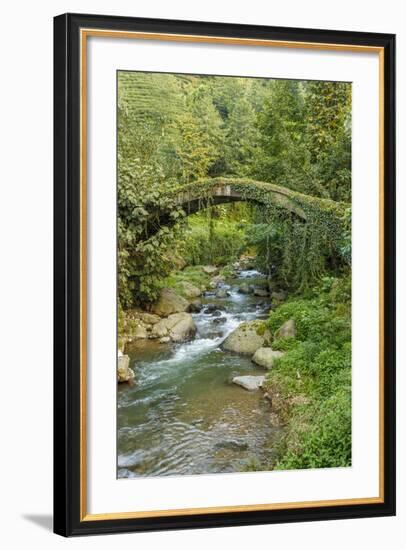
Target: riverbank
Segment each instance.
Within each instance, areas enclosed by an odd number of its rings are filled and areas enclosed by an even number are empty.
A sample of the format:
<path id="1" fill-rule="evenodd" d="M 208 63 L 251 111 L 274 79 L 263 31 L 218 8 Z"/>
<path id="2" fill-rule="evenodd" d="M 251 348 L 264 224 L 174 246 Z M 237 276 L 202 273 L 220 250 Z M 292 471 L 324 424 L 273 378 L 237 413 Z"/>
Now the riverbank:
<path id="1" fill-rule="evenodd" d="M 349 314 L 340 310 L 350 306 L 351 296 L 339 303 L 333 295 L 338 277 L 351 276 L 351 86 L 345 83 L 291 81 L 191 76 L 131 74 L 124 71 L 120 77 L 118 109 L 117 280 L 119 310 L 118 459 L 120 476 L 210 473 L 256 469 L 319 467 L 349 464 L 350 423 L 349 378 L 350 337 Z M 167 101 L 161 103 L 163 89 Z"/>
<path id="2" fill-rule="evenodd" d="M 252 464 L 263 463 L 272 455 L 279 429 L 270 422 L 270 407 L 261 390 L 248 391 L 232 381 L 239 377 L 263 378 L 266 372 L 264 368 L 252 362 L 251 355 L 223 350 L 223 342 L 242 325 L 253 323 L 264 327 L 269 313 L 271 296 L 256 296 L 254 290 L 267 283 L 265 278 L 253 269 L 245 270 L 236 265 L 228 269 L 230 277 L 221 281 L 219 270 L 211 270 L 208 288 L 198 299 L 201 303 L 200 310 L 190 314 L 196 327 L 196 333 L 193 338 L 183 342 L 161 341 L 156 338 L 138 338 L 126 343 L 124 352 L 128 355 L 135 377 L 133 384 L 118 384 L 118 477 L 209 473 L 242 471 Z M 180 274 L 175 276 L 179 283 Z"/>
<path id="3" fill-rule="evenodd" d="M 119 387 L 119 471 L 122 477 L 137 475 L 170 475 L 174 473 L 206 473 L 197 457 L 189 465 L 187 456 L 198 451 L 190 437 L 195 431 L 195 420 L 202 423 L 201 436 L 207 442 L 203 446 L 210 459 L 204 463 L 207 472 L 285 469 L 349 466 L 351 462 L 351 406 L 350 289 L 348 279 L 325 278 L 321 285 L 304 296 L 288 297 L 284 291 L 270 289 L 269 280 L 253 269 L 252 261 L 247 260 L 221 269 L 216 266 L 196 266 L 172 273 L 159 299 L 148 311 L 132 310 L 121 317 L 121 347 L 131 366 L 128 380 L 134 387 L 126 393 L 125 384 Z M 150 445 L 145 433 L 170 432 L 172 428 L 162 426 L 162 419 L 177 423 L 182 418 L 180 431 L 185 432 L 184 447 L 175 451 L 161 463 L 159 445 L 145 454 Z M 148 417 L 170 399 L 171 406 L 158 414 L 159 422 Z M 142 411 L 145 403 L 154 403 L 147 419 Z M 238 419 L 235 426 L 225 419 L 228 415 Z M 261 413 L 252 416 L 250 406 Z M 209 453 L 207 437 L 213 446 Z M 204 402 L 210 410 L 203 411 Z M 220 417 L 223 428 L 218 427 Z"/>
<path id="4" fill-rule="evenodd" d="M 199 312 L 202 308 L 202 296 L 211 294 L 219 298 L 226 298 L 228 294 L 229 283 L 239 278 L 240 273 L 247 272 L 237 290 L 242 294 L 253 294 L 257 297 L 272 299 L 267 278 L 255 270 L 252 256 L 244 256 L 237 261 L 230 265 L 220 267 L 214 265 L 188 266 L 171 273 L 164 282 L 161 290 L 156 301 L 145 308 L 131 308 L 124 311 L 119 305 L 118 318 L 118 348 L 122 353 L 126 345 L 134 340 L 145 339 L 159 339 L 167 337 L 162 343 L 187 341 L 195 337 L 195 328 L 190 322 L 190 314 Z M 173 327 L 181 321 L 187 323 L 182 325 L 182 331 Z M 278 293 L 275 292 L 274 301 L 278 300 Z M 182 314 L 175 318 L 170 317 L 178 314 Z"/>
<path id="5" fill-rule="evenodd" d="M 268 325 L 273 334 L 288 319 L 295 320 L 296 334 L 294 338 L 273 338 L 272 349 L 283 351 L 283 356 L 277 359 L 267 377 L 264 388 L 271 398 L 272 412 L 285 427 L 277 452 L 276 459 L 268 464 L 270 468 L 279 470 L 309 468 L 346 467 L 351 465 L 351 296 L 350 278 L 325 278 L 320 286 L 303 297 L 290 299 L 270 314 Z"/>

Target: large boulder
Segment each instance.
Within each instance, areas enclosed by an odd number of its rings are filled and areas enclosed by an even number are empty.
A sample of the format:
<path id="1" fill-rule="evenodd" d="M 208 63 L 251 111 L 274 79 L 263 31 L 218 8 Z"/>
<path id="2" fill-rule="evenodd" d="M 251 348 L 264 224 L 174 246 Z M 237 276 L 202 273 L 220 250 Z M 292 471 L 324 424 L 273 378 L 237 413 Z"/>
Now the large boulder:
<path id="1" fill-rule="evenodd" d="M 202 293 L 200 289 L 191 283 L 187 281 L 182 281 L 181 286 L 182 286 L 182 290 L 185 297 L 192 300 L 199 297 Z"/>
<path id="2" fill-rule="evenodd" d="M 172 327 L 174 323 L 170 320 L 171 315 L 167 318 L 161 319 L 161 321 L 154 325 L 151 330 L 150 334 L 150 338 L 159 338 L 168 337 L 169 327 Z M 178 314 L 173 314 L 176 315 Z"/>
<path id="3" fill-rule="evenodd" d="M 227 318 L 225 317 L 215 317 L 212 322 L 217 325 L 219 324 L 223 324 L 227 322 Z"/>
<path id="4" fill-rule="evenodd" d="M 129 367 L 130 361 L 130 356 L 126 355 L 119 354 L 117 361 L 117 379 L 119 383 L 128 383 L 133 381 L 135 377 L 134 371 Z"/>
<path id="5" fill-rule="evenodd" d="M 181 313 L 171 316 L 173 317 L 176 315 L 178 319 L 174 326 L 169 330 L 169 335 L 172 341 L 177 342 L 182 342 L 193 339 L 196 333 L 196 328 L 195 324 L 191 315 L 187 313 Z"/>
<path id="6" fill-rule="evenodd" d="M 166 317 L 172 314 L 177 313 L 184 312 L 188 309 L 189 305 L 188 301 L 184 298 L 176 294 L 172 289 L 164 288 L 161 292 L 160 296 L 158 300 L 151 308 L 151 312 L 162 317 Z"/>
<path id="7" fill-rule="evenodd" d="M 148 338 L 148 335 L 147 328 L 144 324 L 140 323 L 134 326 L 134 328 L 130 335 L 131 339 L 143 339 Z"/>
<path id="8" fill-rule="evenodd" d="M 179 313 L 173 314 L 167 318 L 163 319 L 158 323 L 153 326 L 150 335 L 151 338 L 158 338 L 162 339 L 168 337 L 175 342 L 183 342 L 192 339 L 196 333 L 196 328 L 192 316 L 188 313 L 183 312 Z"/>
<path id="9" fill-rule="evenodd" d="M 285 322 L 280 327 L 275 334 L 276 339 L 277 338 L 290 338 L 288 337 L 295 338 L 296 336 L 296 327 L 294 319 L 290 319 Z"/>
<path id="10" fill-rule="evenodd" d="M 221 317 L 222 315 L 222 311 L 218 309 L 215 310 L 211 312 L 212 317 Z"/>
<path id="11" fill-rule="evenodd" d="M 142 312 L 140 315 L 140 319 L 145 323 L 149 325 L 153 325 L 159 322 L 161 319 L 159 315 L 154 314 L 146 312 Z"/>
<path id="12" fill-rule="evenodd" d="M 266 288 L 260 287 L 255 287 L 254 290 L 254 295 L 260 297 L 265 297 L 269 296 L 269 292 Z"/>
<path id="13" fill-rule="evenodd" d="M 225 280 L 224 276 L 220 275 L 216 275 L 216 276 L 212 278 L 209 284 L 210 288 L 217 288 L 220 284 L 224 283 Z"/>
<path id="14" fill-rule="evenodd" d="M 261 388 L 265 380 L 265 376 L 257 376 L 248 375 L 244 376 L 239 376 L 232 378 L 232 382 L 240 386 L 249 391 L 253 391 L 257 390 Z"/>
<path id="15" fill-rule="evenodd" d="M 252 355 L 260 348 L 270 344 L 271 334 L 265 323 L 262 321 L 255 320 L 241 323 L 225 340 L 222 345 L 222 348 L 226 351 L 230 351 L 241 354 Z"/>
<path id="16" fill-rule="evenodd" d="M 199 313 L 203 308 L 201 300 L 197 299 L 195 299 L 190 303 L 188 308 L 188 312 L 193 313 Z"/>
<path id="17" fill-rule="evenodd" d="M 239 286 L 238 291 L 239 293 L 244 294 L 251 294 L 253 291 L 253 287 L 246 282 L 244 282 Z"/>
<path id="18" fill-rule="evenodd" d="M 253 362 L 267 369 L 271 369 L 273 365 L 275 360 L 283 356 L 283 352 L 279 351 L 275 351 L 268 347 L 260 347 L 255 353 L 252 358 Z"/>
<path id="19" fill-rule="evenodd" d="M 229 292 L 226 288 L 219 288 L 216 292 L 216 298 L 218 298 L 222 299 L 227 297 L 231 294 Z"/>
<path id="20" fill-rule="evenodd" d="M 218 308 L 216 304 L 210 303 L 212 304 L 209 304 L 205 305 L 203 312 L 203 313 L 208 314 L 213 313 L 218 310 Z"/>

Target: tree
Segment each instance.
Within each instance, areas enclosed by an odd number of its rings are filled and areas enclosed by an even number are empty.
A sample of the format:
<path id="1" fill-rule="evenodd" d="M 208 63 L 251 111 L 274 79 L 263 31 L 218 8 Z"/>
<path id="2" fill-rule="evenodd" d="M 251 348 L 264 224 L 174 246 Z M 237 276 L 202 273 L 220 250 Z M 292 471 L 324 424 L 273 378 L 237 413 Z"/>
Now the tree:
<path id="1" fill-rule="evenodd" d="M 227 168 L 230 173 L 238 175 L 249 175 L 252 171 L 253 158 L 259 141 L 259 132 L 255 125 L 256 114 L 246 94 L 237 97 L 230 111 L 227 123 L 227 128 L 226 141 L 227 145 L 226 162 Z"/>
<path id="2" fill-rule="evenodd" d="M 307 131 L 307 138 L 314 178 L 318 179 L 320 185 L 324 187 L 329 197 L 334 200 L 349 201 L 351 196 L 351 87 L 350 83 L 330 82 L 307 82 L 306 87 L 306 118 L 308 122 Z"/>
<path id="3" fill-rule="evenodd" d="M 268 82 L 268 92 L 263 105 L 263 109 L 259 113 L 257 119 L 257 126 L 260 133 L 260 145 L 256 152 L 254 163 L 255 176 L 262 180 L 277 183 L 302 192 L 308 192 L 310 184 L 307 174 L 307 167 L 309 163 L 308 152 L 304 140 L 305 123 L 304 112 L 304 100 L 300 83 L 296 81 L 281 81 Z"/>
<path id="4" fill-rule="evenodd" d="M 176 124 L 178 132 L 174 141 L 174 149 L 179 159 L 182 172 L 182 181 L 187 183 L 196 179 L 204 177 L 207 173 L 210 166 L 216 158 L 216 150 L 196 118 L 192 114 L 188 112 L 178 117 Z"/>
<path id="5" fill-rule="evenodd" d="M 204 177 L 228 175 L 245 176 L 278 184 L 314 196 L 349 202 L 351 194 L 351 85 L 347 83 L 301 81 L 166 74 L 119 71 L 118 76 L 118 194 L 119 288 L 120 300 L 125 306 L 152 301 L 173 265 L 173 257 L 181 244 L 184 233 L 181 208 L 168 198 L 169 190 Z M 257 248 L 259 262 L 268 272 L 271 264 L 286 284 L 298 288 L 319 277 L 325 268 L 333 269 L 331 259 L 338 247 L 347 265 L 350 261 L 351 214 L 343 220 L 344 232 L 327 224 L 322 215 L 309 214 L 313 223 L 305 224 L 277 208 L 264 211 L 254 207 L 247 223 L 256 222 L 248 233 L 247 245 Z M 146 225 L 160 209 L 170 210 L 174 223 L 171 228 L 159 227 L 153 238 L 145 234 Z M 218 216 L 230 220 L 232 209 L 211 208 L 208 227 L 213 228 Z M 217 249 L 225 242 L 223 230 Z M 209 238 L 213 243 L 217 232 L 211 231 Z"/>

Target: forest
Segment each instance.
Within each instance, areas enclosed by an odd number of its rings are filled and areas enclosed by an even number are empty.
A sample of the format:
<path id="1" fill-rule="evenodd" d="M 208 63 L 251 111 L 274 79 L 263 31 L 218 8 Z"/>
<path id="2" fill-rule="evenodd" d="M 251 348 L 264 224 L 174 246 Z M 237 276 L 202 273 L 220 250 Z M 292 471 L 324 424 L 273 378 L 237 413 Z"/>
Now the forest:
<path id="1" fill-rule="evenodd" d="M 129 357 L 126 366 L 131 384 L 119 384 L 119 404 L 128 411 L 119 414 L 119 475 L 124 476 L 349 466 L 351 462 L 351 84 L 343 82 L 303 81 L 118 71 L 117 119 L 118 287 L 118 322 L 119 360 Z M 165 423 L 175 421 L 190 426 L 182 433 L 188 442 L 190 427 L 200 419 L 206 442 L 196 449 L 200 466 L 191 467 L 185 457 L 182 469 L 168 456 L 158 458 L 152 442 L 159 432 L 165 435 Z M 258 433 L 268 434 L 265 443 L 246 429 L 247 419 L 235 422 L 242 428 L 231 440 L 227 432 L 215 435 L 213 426 L 226 414 L 221 398 L 243 418 L 247 400 L 261 399 Z M 152 421 L 151 412 L 130 407 L 138 399 L 152 396 L 144 378 L 155 368 L 162 373 L 159 406 L 172 391 L 171 404 Z M 260 383 L 260 392 L 247 392 L 229 383 L 241 372 Z M 237 348 L 228 344 L 243 327 L 254 327 L 256 331 L 245 352 L 241 337 Z M 216 420 L 201 412 L 200 399 L 209 403 L 216 394 Z M 185 382 L 195 362 L 199 376 L 173 395 L 173 387 Z M 143 438 L 128 436 L 128 429 L 137 423 L 145 427 Z M 188 327 L 181 337 L 172 326 L 176 321 Z M 175 408 L 172 401 L 184 402 L 188 415 Z M 266 360 L 255 360 L 259 347 Z M 250 346 L 256 337 L 262 340 L 255 349 Z M 184 452 L 174 444 L 173 456 Z M 217 366 L 224 363 L 223 379 Z M 180 363 L 180 350 L 186 355 Z"/>

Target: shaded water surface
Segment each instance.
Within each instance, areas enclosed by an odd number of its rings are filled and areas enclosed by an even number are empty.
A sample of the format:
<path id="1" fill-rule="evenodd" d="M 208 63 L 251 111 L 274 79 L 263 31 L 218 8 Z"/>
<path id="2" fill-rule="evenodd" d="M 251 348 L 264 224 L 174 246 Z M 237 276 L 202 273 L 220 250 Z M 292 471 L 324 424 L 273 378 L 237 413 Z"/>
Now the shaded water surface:
<path id="1" fill-rule="evenodd" d="M 213 295 L 204 297 L 203 304 L 214 304 L 221 313 L 221 320 L 204 311 L 193 315 L 198 331 L 194 341 L 181 344 L 160 344 L 153 340 L 139 340 L 129 352 L 132 367 L 136 374 L 137 386 L 118 385 L 118 477 L 126 477 L 227 472 L 241 471 L 254 461 L 262 461 L 269 456 L 276 433 L 269 420 L 269 406 L 259 392 L 249 392 L 230 382 L 234 375 L 263 375 L 264 371 L 253 364 L 249 358 L 222 351 L 220 345 L 224 338 L 244 320 L 266 317 L 269 307 L 263 298 L 238 293 L 238 285 L 244 279 L 259 275 L 256 271 L 241 272 L 239 280 L 228 288 L 230 295 L 221 300 Z"/>

